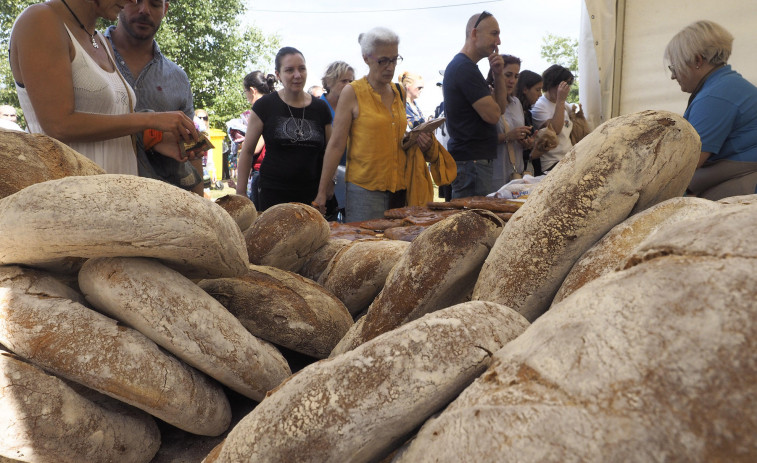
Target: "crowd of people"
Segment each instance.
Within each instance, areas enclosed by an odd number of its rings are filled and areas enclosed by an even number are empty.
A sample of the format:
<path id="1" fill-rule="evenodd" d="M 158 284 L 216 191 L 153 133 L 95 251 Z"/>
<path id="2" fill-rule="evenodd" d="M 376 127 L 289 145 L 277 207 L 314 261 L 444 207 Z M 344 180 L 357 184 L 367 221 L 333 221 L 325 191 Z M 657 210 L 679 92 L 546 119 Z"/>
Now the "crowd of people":
<path id="1" fill-rule="evenodd" d="M 421 204 L 433 199 L 432 185 L 451 185 L 448 198 L 486 195 L 525 175 L 549 175 L 577 141 L 574 128 L 578 107 L 567 102 L 574 76 L 569 69 L 554 64 L 541 73 L 523 69 L 519 57 L 500 53 L 500 24 L 492 14 L 487 11 L 471 16 L 465 25 L 465 43 L 444 70 L 443 98 L 446 138 L 440 143 L 416 101 L 424 88 L 423 77 L 412 72 L 395 73 L 402 60 L 398 34 L 379 26 L 359 35 L 358 42 L 368 73 L 358 80 L 353 66 L 340 60 L 329 64 L 318 85 L 308 86 L 307 58 L 294 47 L 284 47 L 276 54 L 274 75 L 255 70 L 241 82 L 250 108 L 228 125 L 232 148 L 229 163 L 237 194 L 248 195 L 260 211 L 288 201 L 314 205 L 331 220 L 353 222 L 383 217 L 386 209 Z M 207 111 L 194 109 L 190 82 L 184 70 L 162 55 L 154 37 L 168 11 L 168 1 L 135 0 L 118 9 L 109 3 L 80 0 L 51 0 L 28 7 L 17 19 L 11 34 L 9 58 L 18 96 L 30 132 L 47 134 L 66 143 L 111 173 L 147 176 L 202 194 L 202 151 L 185 150 L 185 143 L 200 141 L 208 126 Z M 692 94 L 684 114 L 702 137 L 702 156 L 689 193 L 716 200 L 729 195 L 754 193 L 757 182 L 757 88 L 728 66 L 733 38 L 724 28 L 710 21 L 698 21 L 679 32 L 668 44 L 664 58 L 682 91 Z M 545 152 L 533 150 L 537 131 L 546 127 L 557 135 L 557 147 Z M 15 107 L 0 106 L 0 128 L 18 129 Z M 119 21 L 102 34 L 94 28 L 99 18 Z M 490 73 L 485 79 L 477 64 L 487 59 Z"/>

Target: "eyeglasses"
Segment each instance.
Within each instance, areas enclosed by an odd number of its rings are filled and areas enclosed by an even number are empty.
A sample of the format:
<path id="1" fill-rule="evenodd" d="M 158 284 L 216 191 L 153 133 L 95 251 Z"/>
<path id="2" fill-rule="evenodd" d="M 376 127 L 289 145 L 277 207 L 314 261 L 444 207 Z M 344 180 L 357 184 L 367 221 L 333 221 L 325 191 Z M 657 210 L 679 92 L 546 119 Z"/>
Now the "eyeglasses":
<path id="1" fill-rule="evenodd" d="M 668 65 L 668 68 L 674 78 L 676 76 L 675 67 L 672 65 Z"/>
<path id="2" fill-rule="evenodd" d="M 388 66 L 390 63 L 395 65 L 400 63 L 403 61 L 403 57 L 400 55 L 398 55 L 394 58 L 382 57 L 384 58 L 377 59 L 371 55 L 369 55 L 370 57 L 376 61 L 379 66 L 384 67 Z"/>
<path id="3" fill-rule="evenodd" d="M 479 16 L 475 23 L 472 29 L 476 29 L 481 22 L 483 20 L 494 15 L 491 13 L 487 11 L 483 11 Z"/>
<path id="4" fill-rule="evenodd" d="M 209 117 L 207 116 L 199 116 L 198 119 L 206 121 L 208 121 Z"/>

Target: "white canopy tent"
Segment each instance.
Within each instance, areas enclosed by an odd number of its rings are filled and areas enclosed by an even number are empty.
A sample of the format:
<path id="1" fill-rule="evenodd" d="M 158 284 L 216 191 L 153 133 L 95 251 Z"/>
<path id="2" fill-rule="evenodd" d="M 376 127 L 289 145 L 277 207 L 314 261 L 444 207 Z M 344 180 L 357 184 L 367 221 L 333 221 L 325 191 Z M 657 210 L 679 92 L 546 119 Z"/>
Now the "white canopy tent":
<path id="1" fill-rule="evenodd" d="M 697 20 L 708 19 L 719 23 L 734 36 L 733 51 L 729 64 L 751 82 L 757 84 L 757 0 L 584 0 L 579 45 L 579 86 L 580 98 L 588 121 L 594 127 L 615 116 L 648 109 L 662 109 L 683 114 L 689 95 L 681 92 L 677 82 L 670 79 L 670 74 L 663 62 L 664 49 L 671 38 L 685 26 Z"/>

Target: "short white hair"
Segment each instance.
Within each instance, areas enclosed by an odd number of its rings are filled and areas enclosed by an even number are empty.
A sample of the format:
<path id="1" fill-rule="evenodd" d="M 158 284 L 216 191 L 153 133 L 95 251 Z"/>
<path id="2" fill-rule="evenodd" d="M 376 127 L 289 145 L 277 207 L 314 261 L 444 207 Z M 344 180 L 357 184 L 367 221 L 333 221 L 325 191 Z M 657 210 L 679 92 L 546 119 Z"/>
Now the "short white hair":
<path id="1" fill-rule="evenodd" d="M 732 49 L 733 36 L 724 28 L 715 22 L 707 20 L 702 20 L 689 25 L 676 34 L 667 45 L 664 55 L 664 59 L 668 64 L 673 66 L 677 75 L 688 75 L 690 65 L 695 61 L 697 56 L 701 56 L 705 61 L 714 66 L 726 65 Z"/>
<path id="2" fill-rule="evenodd" d="M 374 53 L 376 46 L 395 45 L 399 45 L 400 40 L 397 34 L 385 27 L 376 27 L 368 31 L 359 35 L 358 40 L 361 47 L 361 52 L 364 57 Z"/>

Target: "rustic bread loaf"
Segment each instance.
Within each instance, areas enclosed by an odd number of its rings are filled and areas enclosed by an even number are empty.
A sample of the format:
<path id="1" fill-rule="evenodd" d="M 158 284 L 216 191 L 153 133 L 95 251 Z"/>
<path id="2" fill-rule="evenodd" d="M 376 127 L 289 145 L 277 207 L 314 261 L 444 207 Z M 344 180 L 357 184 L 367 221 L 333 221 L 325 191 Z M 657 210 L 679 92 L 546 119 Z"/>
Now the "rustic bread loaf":
<path id="1" fill-rule="evenodd" d="M 473 293 L 473 299 L 495 301 L 513 308 L 532 321 L 546 311 L 559 287 L 575 261 L 608 231 L 631 215 L 667 199 L 682 195 L 696 167 L 701 149 L 698 135 L 690 124 L 678 115 L 663 111 L 645 111 L 611 119 L 593 131 L 568 153 L 508 222 L 483 267 Z"/>
<path id="2" fill-rule="evenodd" d="M 288 363 L 276 348 L 252 335 L 235 316 L 193 282 L 157 261 L 143 258 L 100 258 L 88 260 L 79 272 L 79 286 L 89 302 L 98 310 L 134 328 L 180 359 L 243 395 L 257 401 L 262 400 L 268 390 L 272 389 L 291 374 Z"/>
<path id="3" fill-rule="evenodd" d="M 502 230 L 503 222 L 491 212 L 480 210 L 471 210 L 453 215 L 430 227 L 413 241 L 390 272 L 382 290 L 370 306 L 363 323 L 354 326 L 332 352 L 332 356 L 349 350 L 379 335 L 426 314 L 467 300 L 475 282 L 482 264 L 490 249 Z"/>
<path id="4" fill-rule="evenodd" d="M 581 257 L 574 265 L 564 280 L 553 300 L 552 305 L 556 304 L 587 283 L 602 275 L 613 271 L 629 257 L 634 249 L 646 238 L 662 227 L 691 218 L 706 217 L 724 206 L 715 202 L 693 197 L 678 197 L 665 201 L 636 214 L 630 217 L 613 228 L 588 250 Z"/>
<path id="5" fill-rule="evenodd" d="M 0 199 L 15 193 L 30 185 L 68 176 L 79 176 L 105 174 L 104 170 L 95 163 L 59 141 L 42 134 L 30 134 L 22 132 L 0 130 L 0 162 L 3 168 L 0 174 Z"/>
<path id="6" fill-rule="evenodd" d="M 747 205 L 757 203 L 757 194 L 750 195 L 743 195 L 730 197 L 722 199 L 716 202 L 726 204 L 740 204 Z"/>
<path id="7" fill-rule="evenodd" d="M 418 225 L 412 225 L 410 226 L 396 227 L 386 230 L 383 235 L 385 238 L 393 240 L 399 240 L 408 242 L 412 242 L 416 238 L 429 227 Z"/>
<path id="8" fill-rule="evenodd" d="M 257 218 L 258 214 L 254 204 L 247 196 L 235 194 L 229 194 L 220 197 L 214 201 L 221 207 L 232 217 L 239 227 L 242 232 L 250 227 Z"/>
<path id="9" fill-rule="evenodd" d="M 757 337 L 757 243 L 753 240 L 757 209 L 744 207 L 723 210 L 706 219 L 699 218 L 667 226 L 649 237 L 623 270 L 609 273 L 585 285 L 540 318 L 522 335 L 495 354 L 492 366 L 436 419 L 427 422 L 397 462 L 504 461 L 754 461 L 757 456 L 757 391 L 754 386 L 757 376 L 754 341 Z"/>
<path id="10" fill-rule="evenodd" d="M 330 238 L 327 242 L 312 254 L 300 269 L 299 274 L 314 281 L 318 280 L 332 258 L 338 251 L 351 242 L 350 240 L 336 238 Z"/>
<path id="11" fill-rule="evenodd" d="M 150 462 L 161 444 L 159 430 L 153 419 L 143 412 L 101 395 L 96 401 L 90 400 L 95 391 L 86 392 L 80 387 L 78 391 L 62 380 L 45 372 L 0 348 L 0 408 L 2 412 L 0 439 L 0 455 L 17 461 L 34 462 L 69 462 L 73 463 L 101 461 L 124 462 Z"/>
<path id="12" fill-rule="evenodd" d="M 384 286 L 385 281 L 390 271 L 409 246 L 409 242 L 392 240 L 356 240 L 336 253 L 319 279 L 318 283 L 342 301 L 348 310 L 353 316 L 368 308 L 371 303 Z"/>
<path id="13" fill-rule="evenodd" d="M 315 208 L 299 203 L 286 203 L 276 205 L 268 209 L 261 214 L 251 227 L 244 232 L 250 263 L 257 265 L 271 266 L 297 273 L 310 256 L 328 241 L 330 230 L 328 222 Z"/>
<path id="14" fill-rule="evenodd" d="M 20 264 L 39 267 L 71 257 L 154 257 L 190 277 L 213 277 L 232 276 L 246 272 L 247 256 L 243 237 L 237 225 L 222 208 L 205 199 L 161 181 L 129 175 L 104 174 L 84 177 L 69 177 L 36 184 L 0 201 L 0 264 Z"/>
<path id="15" fill-rule="evenodd" d="M 64 295 L 50 291 L 51 284 L 43 288 L 30 285 L 24 278 L 28 273 L 37 273 L 25 269 L 20 276 L 18 268 L 2 267 L 0 271 L 0 290 L 4 296 L 0 300 L 0 342 L 11 351 L 35 365 L 64 378 L 74 381 L 143 410 L 177 427 L 196 434 L 218 435 L 228 427 L 231 418 L 230 405 L 219 385 L 160 349 L 156 344 L 137 331 L 68 299 Z"/>
<path id="16" fill-rule="evenodd" d="M 492 303 L 468 302 L 433 313 L 374 339 L 346 354 L 310 365 L 286 381 L 232 429 L 224 442 L 204 461 L 227 462 L 251 461 L 260 462 L 287 461 L 310 462 L 359 462 L 376 461 L 389 452 L 431 414 L 441 409 L 487 367 L 491 354 L 519 335 L 529 325 L 524 318 L 509 308 Z"/>
<path id="17" fill-rule="evenodd" d="M 325 358 L 352 325 L 352 318 L 342 303 L 333 295 L 314 282 L 297 274 L 272 267 L 250 265 L 247 274 L 239 277 L 199 281 L 199 287 L 216 299 L 234 315 L 248 331 L 258 337 L 301 353 L 317 358 Z"/>

